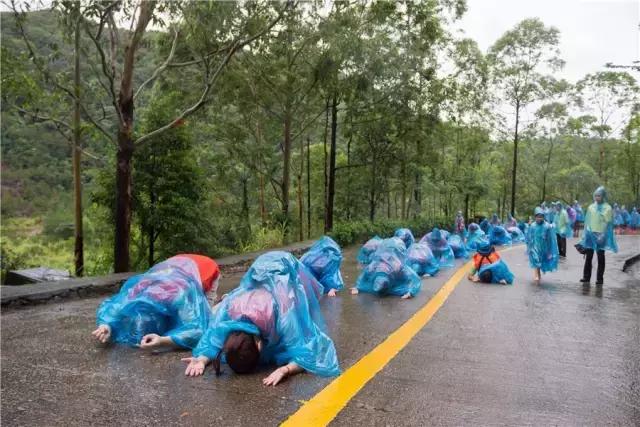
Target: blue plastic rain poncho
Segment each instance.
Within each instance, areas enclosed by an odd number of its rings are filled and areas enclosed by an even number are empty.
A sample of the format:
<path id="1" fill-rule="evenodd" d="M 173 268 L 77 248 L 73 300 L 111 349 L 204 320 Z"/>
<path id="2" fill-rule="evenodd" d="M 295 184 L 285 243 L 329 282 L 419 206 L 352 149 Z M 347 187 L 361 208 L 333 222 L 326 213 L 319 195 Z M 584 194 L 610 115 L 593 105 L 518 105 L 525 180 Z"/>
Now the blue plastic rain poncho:
<path id="1" fill-rule="evenodd" d="M 630 215 L 629 223 L 629 227 L 635 230 L 636 229 L 640 228 L 640 214 L 637 209 L 638 208 L 634 207 Z"/>
<path id="2" fill-rule="evenodd" d="M 507 232 L 508 232 L 511 238 L 512 243 L 517 243 L 524 242 L 525 240 L 525 235 L 521 229 L 517 226 L 513 227 L 511 227 L 507 228 Z"/>
<path id="3" fill-rule="evenodd" d="M 555 210 L 553 206 L 553 203 L 551 203 L 551 207 L 544 206 L 544 215 L 545 221 L 549 223 L 549 224 L 553 224 L 555 217 Z"/>
<path id="4" fill-rule="evenodd" d="M 415 243 L 409 247 L 405 263 L 419 276 L 429 275 L 430 276 L 435 276 L 439 270 L 439 263 L 426 243 Z"/>
<path id="5" fill-rule="evenodd" d="M 487 219 L 483 219 L 480 223 L 479 228 L 486 234 L 488 234 L 490 230 L 491 226 L 491 225 Z"/>
<path id="6" fill-rule="evenodd" d="M 392 238 L 383 239 L 380 243 L 377 250 L 389 250 L 394 251 L 399 258 L 404 261 L 407 255 L 407 249 L 405 245 L 403 240 L 397 237 L 390 237 Z"/>
<path id="7" fill-rule="evenodd" d="M 501 222 L 497 214 L 495 213 L 494 213 L 491 218 L 490 223 L 491 226 L 494 226 L 501 225 Z"/>
<path id="8" fill-rule="evenodd" d="M 472 274 L 477 274 L 481 281 L 488 283 L 500 283 L 503 279 L 507 284 L 512 284 L 514 276 L 507 266 L 487 239 L 483 239 L 478 242 L 478 252 L 474 256 Z M 491 273 L 491 279 L 486 278 L 487 273 Z"/>
<path id="9" fill-rule="evenodd" d="M 454 227 L 454 233 L 459 235 L 463 237 L 463 238 L 466 237 L 466 233 L 465 222 L 464 217 L 461 211 L 458 211 L 455 218 Z"/>
<path id="10" fill-rule="evenodd" d="M 587 208 L 585 216 L 583 237 L 581 242 L 582 246 L 588 249 L 599 250 L 609 250 L 615 253 L 618 249 L 615 238 L 613 220 L 613 212 L 611 206 L 606 201 L 606 191 L 603 187 L 599 187 L 594 193 L 594 202 Z M 599 194 L 603 197 L 600 203 L 595 202 L 595 196 Z"/>
<path id="11" fill-rule="evenodd" d="M 356 281 L 356 287 L 360 292 L 373 293 L 381 296 L 386 295 L 402 296 L 408 293 L 413 297 L 417 295 L 421 288 L 421 281 L 419 277 L 398 255 L 397 251 L 381 246 L 374 254 L 371 262 L 365 268 Z"/>
<path id="12" fill-rule="evenodd" d="M 623 224 L 628 226 L 630 221 L 630 214 L 624 205 L 623 205 L 621 209 L 621 213 L 623 220 Z"/>
<path id="13" fill-rule="evenodd" d="M 506 221 L 504 225 L 505 229 L 509 230 L 509 228 L 513 227 L 517 227 L 517 221 L 515 217 L 513 217 L 509 212 L 508 216 L 508 220 Z"/>
<path id="14" fill-rule="evenodd" d="M 514 276 L 504 261 L 501 259 L 493 263 L 483 265 L 478 272 L 479 276 L 486 274 L 487 270 L 491 272 L 491 282 L 496 284 L 503 280 L 509 284 L 513 284 Z"/>
<path id="15" fill-rule="evenodd" d="M 524 221 L 520 221 L 518 224 L 518 227 L 522 233 L 526 236 L 526 233 L 528 229 L 529 225 L 528 223 Z"/>
<path id="16" fill-rule="evenodd" d="M 469 252 L 463 241 L 461 236 L 456 234 L 451 234 L 447 240 L 452 249 L 454 253 L 454 258 L 459 259 L 461 258 L 466 259 L 470 257 Z"/>
<path id="17" fill-rule="evenodd" d="M 477 250 L 478 242 L 486 238 L 485 234 L 476 223 L 471 223 L 468 227 L 468 232 L 466 244 L 468 250 L 473 251 Z"/>
<path id="18" fill-rule="evenodd" d="M 177 346 L 191 349 L 195 347 L 209 324 L 211 310 L 201 284 L 197 264 L 189 258 L 176 256 L 156 265 L 145 273 L 131 277 L 123 285 L 118 293 L 102 302 L 97 311 L 97 325 L 108 325 L 111 329 L 111 338 L 112 342 L 138 346 L 145 335 L 152 333 L 170 337 Z"/>
<path id="19" fill-rule="evenodd" d="M 573 224 L 576 222 L 577 216 L 575 209 L 571 206 L 569 204 L 566 209 L 570 224 L 571 227 L 573 227 Z"/>
<path id="20" fill-rule="evenodd" d="M 562 236 L 560 237 L 568 238 L 572 237 L 573 233 L 570 220 L 569 219 L 568 214 L 561 203 L 557 201 L 556 205 L 556 215 L 554 221 L 554 226 L 556 234 Z"/>
<path id="21" fill-rule="evenodd" d="M 530 267 L 535 268 L 539 268 L 543 272 L 548 272 L 556 270 L 558 265 L 559 255 L 557 240 L 555 233 L 554 227 L 546 221 L 539 223 L 535 220 L 529 227 L 526 237 L 527 251 Z M 536 215 L 545 216 L 540 208 L 536 208 Z"/>
<path id="22" fill-rule="evenodd" d="M 258 257 L 241 280 L 239 286 L 227 295 L 215 309 L 209 327 L 193 352 L 194 356 L 205 356 L 210 359 L 215 359 L 223 347 L 228 335 L 234 331 L 241 331 L 259 336 L 264 343 L 260 356 L 260 363 L 282 365 L 293 361 L 307 371 L 317 375 L 326 376 L 338 375 L 340 371 L 335 347 L 333 342 L 327 334 L 324 320 L 319 305 L 319 299 L 323 292 L 323 287 L 313 276 L 302 263 L 289 253 L 275 250 Z"/>
<path id="23" fill-rule="evenodd" d="M 415 239 L 410 229 L 404 228 L 400 228 L 395 231 L 394 236 L 395 237 L 400 238 L 404 243 L 406 248 L 410 248 L 408 247 L 415 242 Z"/>
<path id="24" fill-rule="evenodd" d="M 491 228 L 488 236 L 491 244 L 494 245 L 512 245 L 512 239 L 510 233 L 508 233 L 504 227 L 498 225 Z"/>
<path id="25" fill-rule="evenodd" d="M 429 247 L 436 258 L 439 262 L 440 268 L 453 267 L 455 256 L 452 249 L 447 240 L 449 234 L 447 231 L 441 230 L 436 227 L 429 233 L 424 236 L 420 241 L 420 243 L 426 243 Z"/>
<path id="26" fill-rule="evenodd" d="M 613 207 L 614 222 L 614 226 L 617 227 L 623 225 L 624 225 L 624 220 L 621 209 L 619 208 L 617 204 L 614 204 Z"/>
<path id="27" fill-rule="evenodd" d="M 332 289 L 339 290 L 343 289 L 344 285 L 340 270 L 343 257 L 340 247 L 334 240 L 326 235 L 319 240 L 302 256 L 300 260 L 323 286 L 325 291 L 328 292 Z"/>
<path id="28" fill-rule="evenodd" d="M 378 236 L 374 236 L 374 237 L 367 241 L 360 249 L 358 253 L 357 258 L 358 263 L 362 266 L 369 264 L 369 263 L 374 252 L 376 251 L 383 239 Z"/>
<path id="29" fill-rule="evenodd" d="M 573 206 L 572 206 L 576 213 L 576 221 L 580 222 L 584 222 L 584 212 L 580 204 L 577 200 L 575 200 Z"/>

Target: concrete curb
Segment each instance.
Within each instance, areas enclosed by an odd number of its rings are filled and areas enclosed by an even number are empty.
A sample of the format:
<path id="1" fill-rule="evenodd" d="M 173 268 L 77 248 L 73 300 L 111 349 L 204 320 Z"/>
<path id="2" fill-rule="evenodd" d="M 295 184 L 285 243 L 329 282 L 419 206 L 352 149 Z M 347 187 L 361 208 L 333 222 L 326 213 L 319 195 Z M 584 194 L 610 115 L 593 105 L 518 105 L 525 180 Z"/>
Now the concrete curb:
<path id="1" fill-rule="evenodd" d="M 122 284 L 130 277 L 138 273 L 128 272 L 96 277 L 83 278 L 16 286 L 0 286 L 0 304 L 3 309 L 52 302 L 58 302 L 62 300 L 85 297 L 103 294 L 111 294 L 117 292 Z M 266 252 L 274 250 L 288 251 L 298 256 L 305 252 L 316 240 L 310 240 L 296 243 L 285 247 L 247 253 L 215 259 L 223 273 L 235 272 L 245 270 L 257 257 Z"/>

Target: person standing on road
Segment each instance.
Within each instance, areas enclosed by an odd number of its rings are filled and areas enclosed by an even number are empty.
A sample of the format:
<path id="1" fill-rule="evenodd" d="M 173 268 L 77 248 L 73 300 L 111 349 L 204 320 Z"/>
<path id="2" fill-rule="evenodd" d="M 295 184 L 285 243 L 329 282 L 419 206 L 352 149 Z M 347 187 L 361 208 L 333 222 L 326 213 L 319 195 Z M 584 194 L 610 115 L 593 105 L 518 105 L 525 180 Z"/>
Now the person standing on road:
<path id="1" fill-rule="evenodd" d="M 581 244 L 585 251 L 585 262 L 583 272 L 583 276 L 580 282 L 585 283 L 589 283 L 591 278 L 592 268 L 592 263 L 594 252 L 597 252 L 598 263 L 597 272 L 596 285 L 602 285 L 604 276 L 605 266 L 605 249 L 616 253 L 618 249 L 615 238 L 613 216 L 613 210 L 607 201 L 607 194 L 605 188 L 601 186 L 596 189 L 593 195 L 594 202 L 588 208 L 585 215 L 583 236 Z"/>
<path id="2" fill-rule="evenodd" d="M 554 227 L 545 220 L 545 213 L 542 208 L 538 207 L 534 210 L 535 220 L 528 229 L 526 237 L 527 253 L 529 260 L 530 267 L 534 269 L 534 282 L 539 285 L 541 278 L 541 273 L 553 271 L 557 269 L 559 255 L 558 250 L 558 244 L 554 229 Z"/>
<path id="3" fill-rule="evenodd" d="M 566 242 L 567 238 L 572 236 L 572 231 L 568 214 L 563 205 L 562 202 L 559 201 L 554 204 L 554 206 L 556 213 L 554 220 L 554 225 L 558 243 L 559 256 L 566 259 Z"/>
<path id="4" fill-rule="evenodd" d="M 582 208 L 580 204 L 577 200 L 574 200 L 574 203 L 572 207 L 574 210 L 576 214 L 575 222 L 573 224 L 574 233 L 574 237 L 579 237 L 579 233 L 582 228 L 584 221 L 584 213 Z"/>

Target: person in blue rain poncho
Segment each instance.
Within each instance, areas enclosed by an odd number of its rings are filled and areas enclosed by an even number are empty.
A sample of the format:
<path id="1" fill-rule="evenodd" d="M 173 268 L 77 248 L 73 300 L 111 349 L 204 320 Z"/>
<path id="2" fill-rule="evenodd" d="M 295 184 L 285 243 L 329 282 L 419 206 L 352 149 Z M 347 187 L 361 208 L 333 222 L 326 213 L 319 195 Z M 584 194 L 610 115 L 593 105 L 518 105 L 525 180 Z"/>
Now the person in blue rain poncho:
<path id="1" fill-rule="evenodd" d="M 505 222 L 504 227 L 511 237 L 512 243 L 524 242 L 525 239 L 524 234 L 520 228 L 518 227 L 518 223 L 515 217 L 510 214 L 509 213 L 507 222 Z"/>
<path id="2" fill-rule="evenodd" d="M 495 212 L 492 216 L 490 221 L 489 221 L 491 226 L 496 226 L 501 225 L 501 221 L 497 214 Z"/>
<path id="3" fill-rule="evenodd" d="M 406 259 L 406 255 L 403 256 L 400 252 L 393 248 L 394 244 L 386 244 L 384 240 L 373 256 L 371 261 L 365 268 L 357 279 L 355 287 L 351 289 L 351 293 L 355 295 L 360 292 L 371 293 L 381 296 L 387 295 L 400 296 L 404 299 L 415 297 L 421 289 L 421 281 L 418 275 L 405 263 Z"/>
<path id="4" fill-rule="evenodd" d="M 395 231 L 394 236 L 395 237 L 400 238 L 404 243 L 406 248 L 409 248 L 415 241 L 415 239 L 410 229 L 404 228 L 400 228 Z"/>
<path id="5" fill-rule="evenodd" d="M 369 264 L 373 255 L 379 246 L 383 239 L 378 236 L 374 236 L 374 237 L 367 241 L 360 249 L 357 256 L 358 265 L 362 267 Z"/>
<path id="6" fill-rule="evenodd" d="M 624 226 L 624 218 L 622 214 L 622 210 L 619 207 L 617 203 L 614 203 L 613 208 L 613 218 L 614 230 L 616 234 L 619 234 Z"/>
<path id="7" fill-rule="evenodd" d="M 487 239 L 485 233 L 480 229 L 479 225 L 475 223 L 471 223 L 468 227 L 468 234 L 466 244 L 468 251 L 476 251 L 479 240 Z"/>
<path id="8" fill-rule="evenodd" d="M 598 187 L 595 191 L 593 195 L 594 202 L 587 208 L 585 216 L 583 237 L 580 243 L 584 249 L 585 255 L 585 261 L 581 283 L 589 283 L 592 271 L 592 260 L 595 251 L 597 253 L 598 263 L 596 285 L 603 285 L 605 266 L 605 251 L 608 250 L 616 253 L 618 249 L 615 238 L 613 220 L 613 211 L 611 207 L 607 202 L 607 194 L 604 187 Z"/>
<path id="9" fill-rule="evenodd" d="M 195 347 L 208 325 L 211 313 L 210 307 L 205 294 L 205 289 L 216 292 L 219 273 L 217 264 L 210 258 L 198 255 L 179 255 L 153 266 L 148 272 L 129 278 L 123 285 L 118 293 L 102 302 L 97 311 L 97 328 L 92 334 L 98 341 L 105 343 L 109 341 L 147 349 L 165 346 L 174 346 L 190 349 Z M 205 279 L 205 271 L 212 273 Z"/>
<path id="10" fill-rule="evenodd" d="M 381 241 L 379 246 L 377 250 L 385 249 L 386 250 L 391 250 L 395 252 L 397 256 L 404 260 L 407 255 L 407 249 L 403 241 L 399 238 L 394 236 L 390 238 L 384 239 Z"/>
<path id="11" fill-rule="evenodd" d="M 181 359 L 188 364 L 184 375 L 191 376 L 202 375 L 207 364 L 213 363 L 216 374 L 220 374 L 221 362 L 225 362 L 236 374 L 252 373 L 260 363 L 282 365 L 263 380 L 263 384 L 275 386 L 287 377 L 305 371 L 322 376 L 334 376 L 341 373 L 334 343 L 327 334 L 324 319 L 319 306 L 319 300 L 323 293 L 323 287 L 304 266 L 290 252 L 272 251 L 258 257 L 241 280 L 239 286 L 228 294 L 216 307 L 208 328 L 190 357 Z"/>
<path id="12" fill-rule="evenodd" d="M 313 245 L 300 259 L 300 260 L 323 286 L 326 293 L 331 297 L 335 296 L 337 291 L 343 289 L 344 285 L 340 270 L 341 265 L 343 258 L 340 247 L 334 240 L 327 236 L 324 236 Z"/>
<path id="13" fill-rule="evenodd" d="M 453 250 L 448 242 L 449 233 L 436 227 L 432 231 L 424 236 L 420 241 L 420 243 L 427 243 L 437 260 L 439 261 L 440 268 L 453 267 L 455 256 Z"/>
<path id="14" fill-rule="evenodd" d="M 491 227 L 491 225 L 488 219 L 487 220 L 486 218 L 482 220 L 479 225 L 480 229 L 487 235 L 489 234 Z"/>
<path id="15" fill-rule="evenodd" d="M 555 214 L 556 212 L 554 208 L 552 202 L 549 206 L 545 203 L 543 203 L 545 219 L 549 224 L 553 224 L 555 219 Z"/>
<path id="16" fill-rule="evenodd" d="M 512 238 L 510 233 L 503 227 L 499 225 L 495 225 L 497 226 L 492 226 L 489 232 L 488 236 L 489 240 L 492 245 L 503 245 L 503 246 L 512 244 Z"/>
<path id="17" fill-rule="evenodd" d="M 636 230 L 640 228 L 640 213 L 639 213 L 637 208 L 633 207 L 631 212 L 630 215 L 629 222 L 629 226 L 634 233 L 635 233 Z"/>
<path id="18" fill-rule="evenodd" d="M 457 259 L 465 259 L 469 258 L 469 252 L 461 236 L 456 234 L 452 234 L 448 236 L 447 241 L 452 249 L 454 253 L 454 257 Z"/>
<path id="19" fill-rule="evenodd" d="M 553 206 L 556 212 L 554 220 L 554 226 L 558 242 L 559 256 L 562 258 L 566 258 L 566 239 L 572 236 L 572 230 L 568 214 L 562 202 L 558 201 L 553 204 Z"/>
<path id="20" fill-rule="evenodd" d="M 462 237 L 463 241 L 466 237 L 467 232 L 466 230 L 464 217 L 462 211 L 458 211 L 455 218 L 454 225 L 454 233 Z"/>
<path id="21" fill-rule="evenodd" d="M 573 234 L 574 224 L 576 220 L 576 212 L 574 208 L 570 205 L 566 205 L 566 209 L 569 220 L 569 225 L 572 231 L 572 236 Z"/>
<path id="22" fill-rule="evenodd" d="M 625 228 L 629 226 L 630 218 L 630 214 L 625 205 L 624 204 L 621 208 L 621 214 L 623 219 L 623 223 Z"/>
<path id="23" fill-rule="evenodd" d="M 579 235 L 579 231 L 582 229 L 584 221 L 584 212 L 580 204 L 577 200 L 574 200 L 572 207 L 574 210 L 576 214 L 575 223 L 574 221 L 573 227 L 574 233 L 574 237 L 578 237 Z"/>
<path id="24" fill-rule="evenodd" d="M 534 269 L 534 282 L 540 283 L 541 277 L 541 273 L 551 272 L 557 269 L 558 261 L 559 257 L 557 241 L 554 228 L 552 225 L 545 221 L 544 211 L 539 206 L 534 210 L 535 221 L 530 225 L 526 236 L 527 252 L 530 267 Z"/>
<path id="25" fill-rule="evenodd" d="M 426 243 L 415 243 L 409 247 L 405 263 L 419 276 L 429 275 L 430 276 L 435 276 L 439 270 L 439 263 Z"/>
<path id="26" fill-rule="evenodd" d="M 506 264 L 501 258 L 499 254 L 487 239 L 483 239 L 478 242 L 477 253 L 473 255 L 472 268 L 468 277 L 473 282 L 502 284 L 504 285 L 513 283 L 514 276 Z"/>

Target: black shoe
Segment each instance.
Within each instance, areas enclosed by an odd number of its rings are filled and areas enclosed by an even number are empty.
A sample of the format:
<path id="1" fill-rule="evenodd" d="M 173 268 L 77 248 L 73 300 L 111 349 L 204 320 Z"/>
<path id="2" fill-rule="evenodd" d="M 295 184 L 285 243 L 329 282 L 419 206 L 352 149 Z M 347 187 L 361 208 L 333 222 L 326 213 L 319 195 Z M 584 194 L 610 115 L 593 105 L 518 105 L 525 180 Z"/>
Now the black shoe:
<path id="1" fill-rule="evenodd" d="M 603 280 L 597 280 L 596 283 L 596 285 L 603 285 Z"/>
<path id="2" fill-rule="evenodd" d="M 590 279 L 584 278 L 580 279 L 580 282 L 583 283 L 589 283 L 590 281 Z"/>

